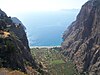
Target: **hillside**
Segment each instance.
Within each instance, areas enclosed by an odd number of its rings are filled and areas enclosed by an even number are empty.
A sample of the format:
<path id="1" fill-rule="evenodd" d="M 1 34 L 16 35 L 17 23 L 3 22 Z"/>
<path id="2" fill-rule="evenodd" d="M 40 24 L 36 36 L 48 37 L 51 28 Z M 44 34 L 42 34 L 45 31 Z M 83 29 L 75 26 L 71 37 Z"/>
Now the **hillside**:
<path id="1" fill-rule="evenodd" d="M 75 63 L 77 68 L 80 73 L 81 74 L 98 75 L 100 75 L 100 0 L 90 0 L 84 4 L 81 9 L 76 19 L 68 28 L 64 33 L 63 36 L 62 50 L 63 49 L 62 53 L 66 56 L 67 56 L 71 59 L 72 59 L 74 63 Z"/>
<path id="2" fill-rule="evenodd" d="M 19 70 L 17 71 L 15 71 L 15 73 L 19 71 L 25 72 L 23 73 L 29 73 L 27 72 L 29 68 L 27 67 L 31 67 L 31 69 L 38 70 L 38 66 L 34 59 L 32 58 L 30 50 L 28 43 L 27 37 L 24 29 L 23 25 L 14 23 L 11 18 L 12 17 L 8 17 L 1 9 L 0 12 L 0 69 L 1 67 L 0 71 L 0 75 L 4 73 L 3 72 L 9 72 L 8 70 L 10 69 L 10 71 L 13 70 Z M 2 68 L 7 68 L 5 69 L 4 69 Z M 8 69 L 7 71 L 6 69 L 7 69 Z M 2 69 L 3 71 L 2 73 Z M 13 75 L 12 73 L 11 75 Z"/>
<path id="3" fill-rule="evenodd" d="M 33 48 L 31 49 L 32 55 L 34 58 L 34 60 L 35 58 L 37 62 L 41 68 L 42 70 L 43 68 L 44 73 L 41 72 L 42 75 L 78 75 L 75 65 L 72 61 L 66 58 L 60 53 L 61 49 L 60 47 L 47 48 L 43 47 L 45 48 Z"/>

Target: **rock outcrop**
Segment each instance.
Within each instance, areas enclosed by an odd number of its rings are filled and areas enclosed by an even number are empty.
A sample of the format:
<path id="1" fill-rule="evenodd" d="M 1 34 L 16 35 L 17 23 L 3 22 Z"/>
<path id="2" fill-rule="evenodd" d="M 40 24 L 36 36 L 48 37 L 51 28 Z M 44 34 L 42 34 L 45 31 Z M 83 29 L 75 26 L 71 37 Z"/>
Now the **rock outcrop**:
<path id="1" fill-rule="evenodd" d="M 33 58 L 32 58 L 28 43 L 27 37 L 24 29 L 22 25 L 21 24 L 17 24 L 12 21 L 11 17 L 8 17 L 1 9 L 0 11 L 0 67 L 7 68 L 15 69 L 16 70 L 20 70 L 26 72 L 26 66 L 30 66 L 34 68 L 35 69 L 39 68 L 38 67 L 37 64 Z"/>
<path id="2" fill-rule="evenodd" d="M 62 46 L 63 51 L 62 51 L 64 55 L 69 57 L 69 58 L 73 60 L 73 61 L 76 65 L 77 69 L 80 73 L 84 73 L 84 74 L 86 73 L 90 75 L 100 75 L 100 0 L 90 0 L 84 4 L 81 9 L 76 19 L 77 20 L 73 22 L 64 33 L 63 36 L 64 43 L 63 41 Z"/>

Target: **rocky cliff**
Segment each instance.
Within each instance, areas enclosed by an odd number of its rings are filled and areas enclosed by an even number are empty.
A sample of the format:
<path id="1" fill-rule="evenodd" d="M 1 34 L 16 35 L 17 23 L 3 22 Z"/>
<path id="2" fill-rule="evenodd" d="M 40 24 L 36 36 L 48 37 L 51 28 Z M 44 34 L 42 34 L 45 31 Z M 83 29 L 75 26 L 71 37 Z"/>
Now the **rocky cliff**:
<path id="1" fill-rule="evenodd" d="M 19 23 L 19 24 L 14 23 L 12 19 L 5 14 L 7 13 L 4 13 L 1 9 L 0 11 L 0 67 L 3 68 L 1 67 L 5 68 L 9 68 L 17 70 L 20 70 L 26 72 L 27 69 L 25 68 L 28 66 L 30 66 L 35 69 L 39 68 L 37 66 L 37 65 L 31 55 L 30 49 L 29 49 L 27 37 L 23 26 Z"/>
<path id="2" fill-rule="evenodd" d="M 64 33 L 63 36 L 64 43 L 63 41 L 62 46 L 63 51 L 62 51 L 64 55 L 69 57 L 69 58 L 73 60 L 73 61 L 76 65 L 77 69 L 80 73 L 84 73 L 84 74 L 86 73 L 90 75 L 100 75 L 100 0 L 90 0 L 84 4 L 81 9 L 76 19 L 77 20 L 73 22 Z"/>

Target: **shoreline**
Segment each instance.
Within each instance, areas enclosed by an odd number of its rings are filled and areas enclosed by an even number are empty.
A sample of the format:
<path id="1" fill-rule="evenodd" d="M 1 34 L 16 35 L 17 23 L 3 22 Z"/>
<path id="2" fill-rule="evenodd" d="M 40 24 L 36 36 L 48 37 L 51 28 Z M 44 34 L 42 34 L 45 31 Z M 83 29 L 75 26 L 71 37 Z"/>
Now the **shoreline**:
<path id="1" fill-rule="evenodd" d="M 60 46 L 30 46 L 30 48 L 51 48 L 58 47 L 62 47 Z"/>

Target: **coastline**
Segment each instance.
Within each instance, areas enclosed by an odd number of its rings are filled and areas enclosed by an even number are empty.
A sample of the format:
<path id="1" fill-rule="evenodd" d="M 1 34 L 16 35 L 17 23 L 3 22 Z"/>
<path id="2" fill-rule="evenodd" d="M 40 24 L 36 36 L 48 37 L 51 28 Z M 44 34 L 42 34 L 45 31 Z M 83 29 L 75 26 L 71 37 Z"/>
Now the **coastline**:
<path id="1" fill-rule="evenodd" d="M 58 47 L 62 47 L 60 46 L 30 46 L 30 48 L 51 48 Z"/>

